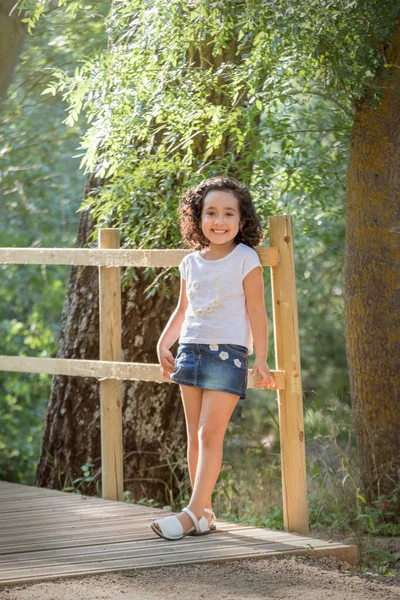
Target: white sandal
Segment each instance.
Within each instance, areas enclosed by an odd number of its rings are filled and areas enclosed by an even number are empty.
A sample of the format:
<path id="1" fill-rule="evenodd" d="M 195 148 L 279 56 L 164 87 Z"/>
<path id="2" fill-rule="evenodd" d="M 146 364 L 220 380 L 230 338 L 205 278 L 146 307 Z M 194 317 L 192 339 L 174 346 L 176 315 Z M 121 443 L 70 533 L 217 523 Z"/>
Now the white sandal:
<path id="1" fill-rule="evenodd" d="M 200 535 L 204 535 L 209 533 L 216 532 L 216 527 L 215 522 L 216 518 L 215 514 L 211 509 L 205 508 L 204 507 L 204 512 L 205 512 L 212 515 L 212 520 L 211 518 L 210 524 L 208 521 L 206 517 L 201 517 L 200 522 L 200 523 L 204 520 L 207 522 L 201 527 L 201 531 L 199 532 L 193 531 L 188 535 L 194 535 L 192 536 Z"/>
<path id="2" fill-rule="evenodd" d="M 181 509 L 190 516 L 194 525 L 185 534 L 181 521 L 174 515 L 168 516 L 164 518 L 155 520 L 151 524 L 152 530 L 159 536 L 169 540 L 178 540 L 193 533 L 193 535 L 202 535 L 210 532 L 209 524 L 206 518 L 202 516 L 199 521 L 192 511 L 187 507 Z"/>

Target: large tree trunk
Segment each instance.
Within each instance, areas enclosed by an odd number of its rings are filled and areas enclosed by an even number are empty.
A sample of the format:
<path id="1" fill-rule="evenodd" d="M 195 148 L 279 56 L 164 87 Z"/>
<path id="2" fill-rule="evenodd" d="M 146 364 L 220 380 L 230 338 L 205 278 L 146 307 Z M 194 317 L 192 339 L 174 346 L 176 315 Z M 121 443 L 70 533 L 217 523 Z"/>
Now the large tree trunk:
<path id="1" fill-rule="evenodd" d="M 170 500 L 170 491 L 177 493 L 177 482 L 182 481 L 182 469 L 173 467 L 171 463 L 183 457 L 185 429 L 178 386 L 174 385 L 136 381 L 124 381 L 122 387 L 123 401 L 124 471 L 125 489 L 132 490 L 137 500 L 144 496 L 163 502 Z M 98 379 L 90 378 L 55 376 L 53 380 L 36 480 L 36 485 L 58 489 L 71 485 L 73 481 L 83 475 L 81 466 L 92 461 L 98 476 L 101 456 L 100 441 L 100 400 Z M 99 360 L 99 320 L 98 267 L 71 267 L 67 293 L 63 310 L 57 357 Z M 159 336 L 171 312 L 171 305 L 159 292 L 145 301 L 143 291 L 150 282 L 144 278 L 142 269 L 136 268 L 134 285 L 127 287 L 122 296 L 122 360 L 129 362 L 157 363 L 156 345 Z M 81 212 L 76 247 L 88 247 L 87 240 L 94 227 L 88 212 Z M 85 484 L 82 489 L 89 494 L 97 493 L 94 485 Z M 178 298 L 179 282 L 178 278 L 171 291 L 174 298 Z M 88 182 L 87 194 L 92 185 Z"/>
<path id="2" fill-rule="evenodd" d="M 186 437 L 184 416 L 178 385 L 135 381 L 123 383 L 124 490 L 130 490 L 135 500 L 145 497 L 173 505 L 173 498 L 189 488 L 190 483 L 186 468 Z M 36 486 L 59 488 L 71 485 L 75 478 L 82 477 L 81 466 L 90 461 L 99 469 L 101 452 L 100 446 L 99 383 L 93 378 L 56 376 L 53 380 L 36 480 Z M 141 268 L 136 268 L 136 281 L 122 292 L 122 338 L 123 360 L 127 362 L 157 363 L 156 344 L 177 302 L 179 295 L 179 276 L 174 282 L 170 301 L 166 300 L 161 290 L 145 301 L 143 291 L 150 282 L 144 278 Z M 98 270 L 92 267 L 72 267 L 63 311 L 57 356 L 66 358 L 99 359 Z M 87 246 L 88 237 L 93 230 L 93 225 L 87 212 L 82 212 L 76 246 L 81 247 Z M 222 60 L 232 59 L 232 49 L 224 50 L 224 55 L 216 58 L 211 56 L 211 49 L 207 47 L 207 58 L 218 66 Z M 206 136 L 200 136 L 197 150 L 199 158 L 204 151 Z M 86 494 L 96 494 L 94 483 L 85 485 L 82 489 Z M 225 137 L 221 152 L 229 152 L 229 139 Z M 242 179 L 241 175 L 233 166 L 229 174 Z M 217 104 L 227 100 L 222 96 L 210 99 Z M 195 59 L 203 66 L 200 52 Z M 85 194 L 89 193 L 92 184 L 89 180 Z M 247 179 L 252 171 L 250 166 L 245 174 Z M 176 347 L 170 349 L 175 355 Z"/>
<path id="3" fill-rule="evenodd" d="M 390 493 L 399 481 L 400 459 L 400 198 L 400 172 L 399 167 L 400 145 L 400 25 L 399 20 L 386 49 L 387 62 L 397 65 L 388 69 L 380 68 L 375 80 L 384 87 L 383 100 L 377 109 L 369 104 L 369 95 L 357 104 L 352 134 L 347 183 L 345 306 L 347 357 L 350 375 L 353 412 L 361 464 L 361 480 L 364 494 L 371 503 L 381 493 Z"/>

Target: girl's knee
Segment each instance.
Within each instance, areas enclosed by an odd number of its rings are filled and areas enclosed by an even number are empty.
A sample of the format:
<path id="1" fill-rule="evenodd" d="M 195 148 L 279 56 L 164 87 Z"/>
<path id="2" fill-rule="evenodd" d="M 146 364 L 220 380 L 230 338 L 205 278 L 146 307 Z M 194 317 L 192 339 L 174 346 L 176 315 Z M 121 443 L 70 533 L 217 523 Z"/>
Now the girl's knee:
<path id="1" fill-rule="evenodd" d="M 203 445 L 211 447 L 219 447 L 223 442 L 225 431 L 211 423 L 204 423 L 199 426 L 198 433 L 198 441 Z"/>

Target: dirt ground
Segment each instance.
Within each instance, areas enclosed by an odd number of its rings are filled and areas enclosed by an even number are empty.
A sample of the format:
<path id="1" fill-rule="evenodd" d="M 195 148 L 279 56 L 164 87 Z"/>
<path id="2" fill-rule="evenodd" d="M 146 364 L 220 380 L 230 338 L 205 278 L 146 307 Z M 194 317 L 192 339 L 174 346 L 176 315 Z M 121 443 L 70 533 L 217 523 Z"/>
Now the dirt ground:
<path id="1" fill-rule="evenodd" d="M 197 600 L 214 598 L 218 599 L 289 600 L 400 600 L 400 577 L 390 578 L 369 574 L 357 574 L 357 568 L 331 557 L 315 557 L 293 556 L 264 559 L 241 560 L 136 570 L 69 579 L 65 578 L 46 582 L 0 587 L 0 600 L 109 600 Z"/>

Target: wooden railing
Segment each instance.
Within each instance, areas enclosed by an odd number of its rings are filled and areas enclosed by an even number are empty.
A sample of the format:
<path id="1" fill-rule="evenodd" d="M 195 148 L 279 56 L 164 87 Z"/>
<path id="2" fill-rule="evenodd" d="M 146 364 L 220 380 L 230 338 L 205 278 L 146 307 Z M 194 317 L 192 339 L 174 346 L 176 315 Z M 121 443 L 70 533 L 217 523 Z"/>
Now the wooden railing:
<path id="1" fill-rule="evenodd" d="M 159 364 L 133 363 L 121 362 L 121 296 L 120 267 L 163 267 L 178 266 L 183 257 L 192 251 L 176 249 L 128 250 L 120 248 L 120 231 L 116 229 L 99 229 L 99 249 L 27 248 L 0 248 L 0 264 L 61 264 L 87 266 L 97 266 L 99 270 L 99 296 L 100 360 L 91 360 L 13 356 L 0 356 L 0 370 L 98 378 L 100 383 L 102 498 L 123 501 L 123 456 L 121 380 L 136 380 L 169 383 L 162 377 Z M 273 323 L 276 370 L 271 370 L 276 384 L 274 388 L 277 392 L 280 432 L 284 526 L 286 530 L 308 534 L 308 521 L 304 429 L 297 304 L 292 225 L 291 215 L 269 216 L 270 248 L 255 248 L 263 267 L 270 266 L 273 309 Z M 248 373 L 248 389 L 262 377 Z"/>

